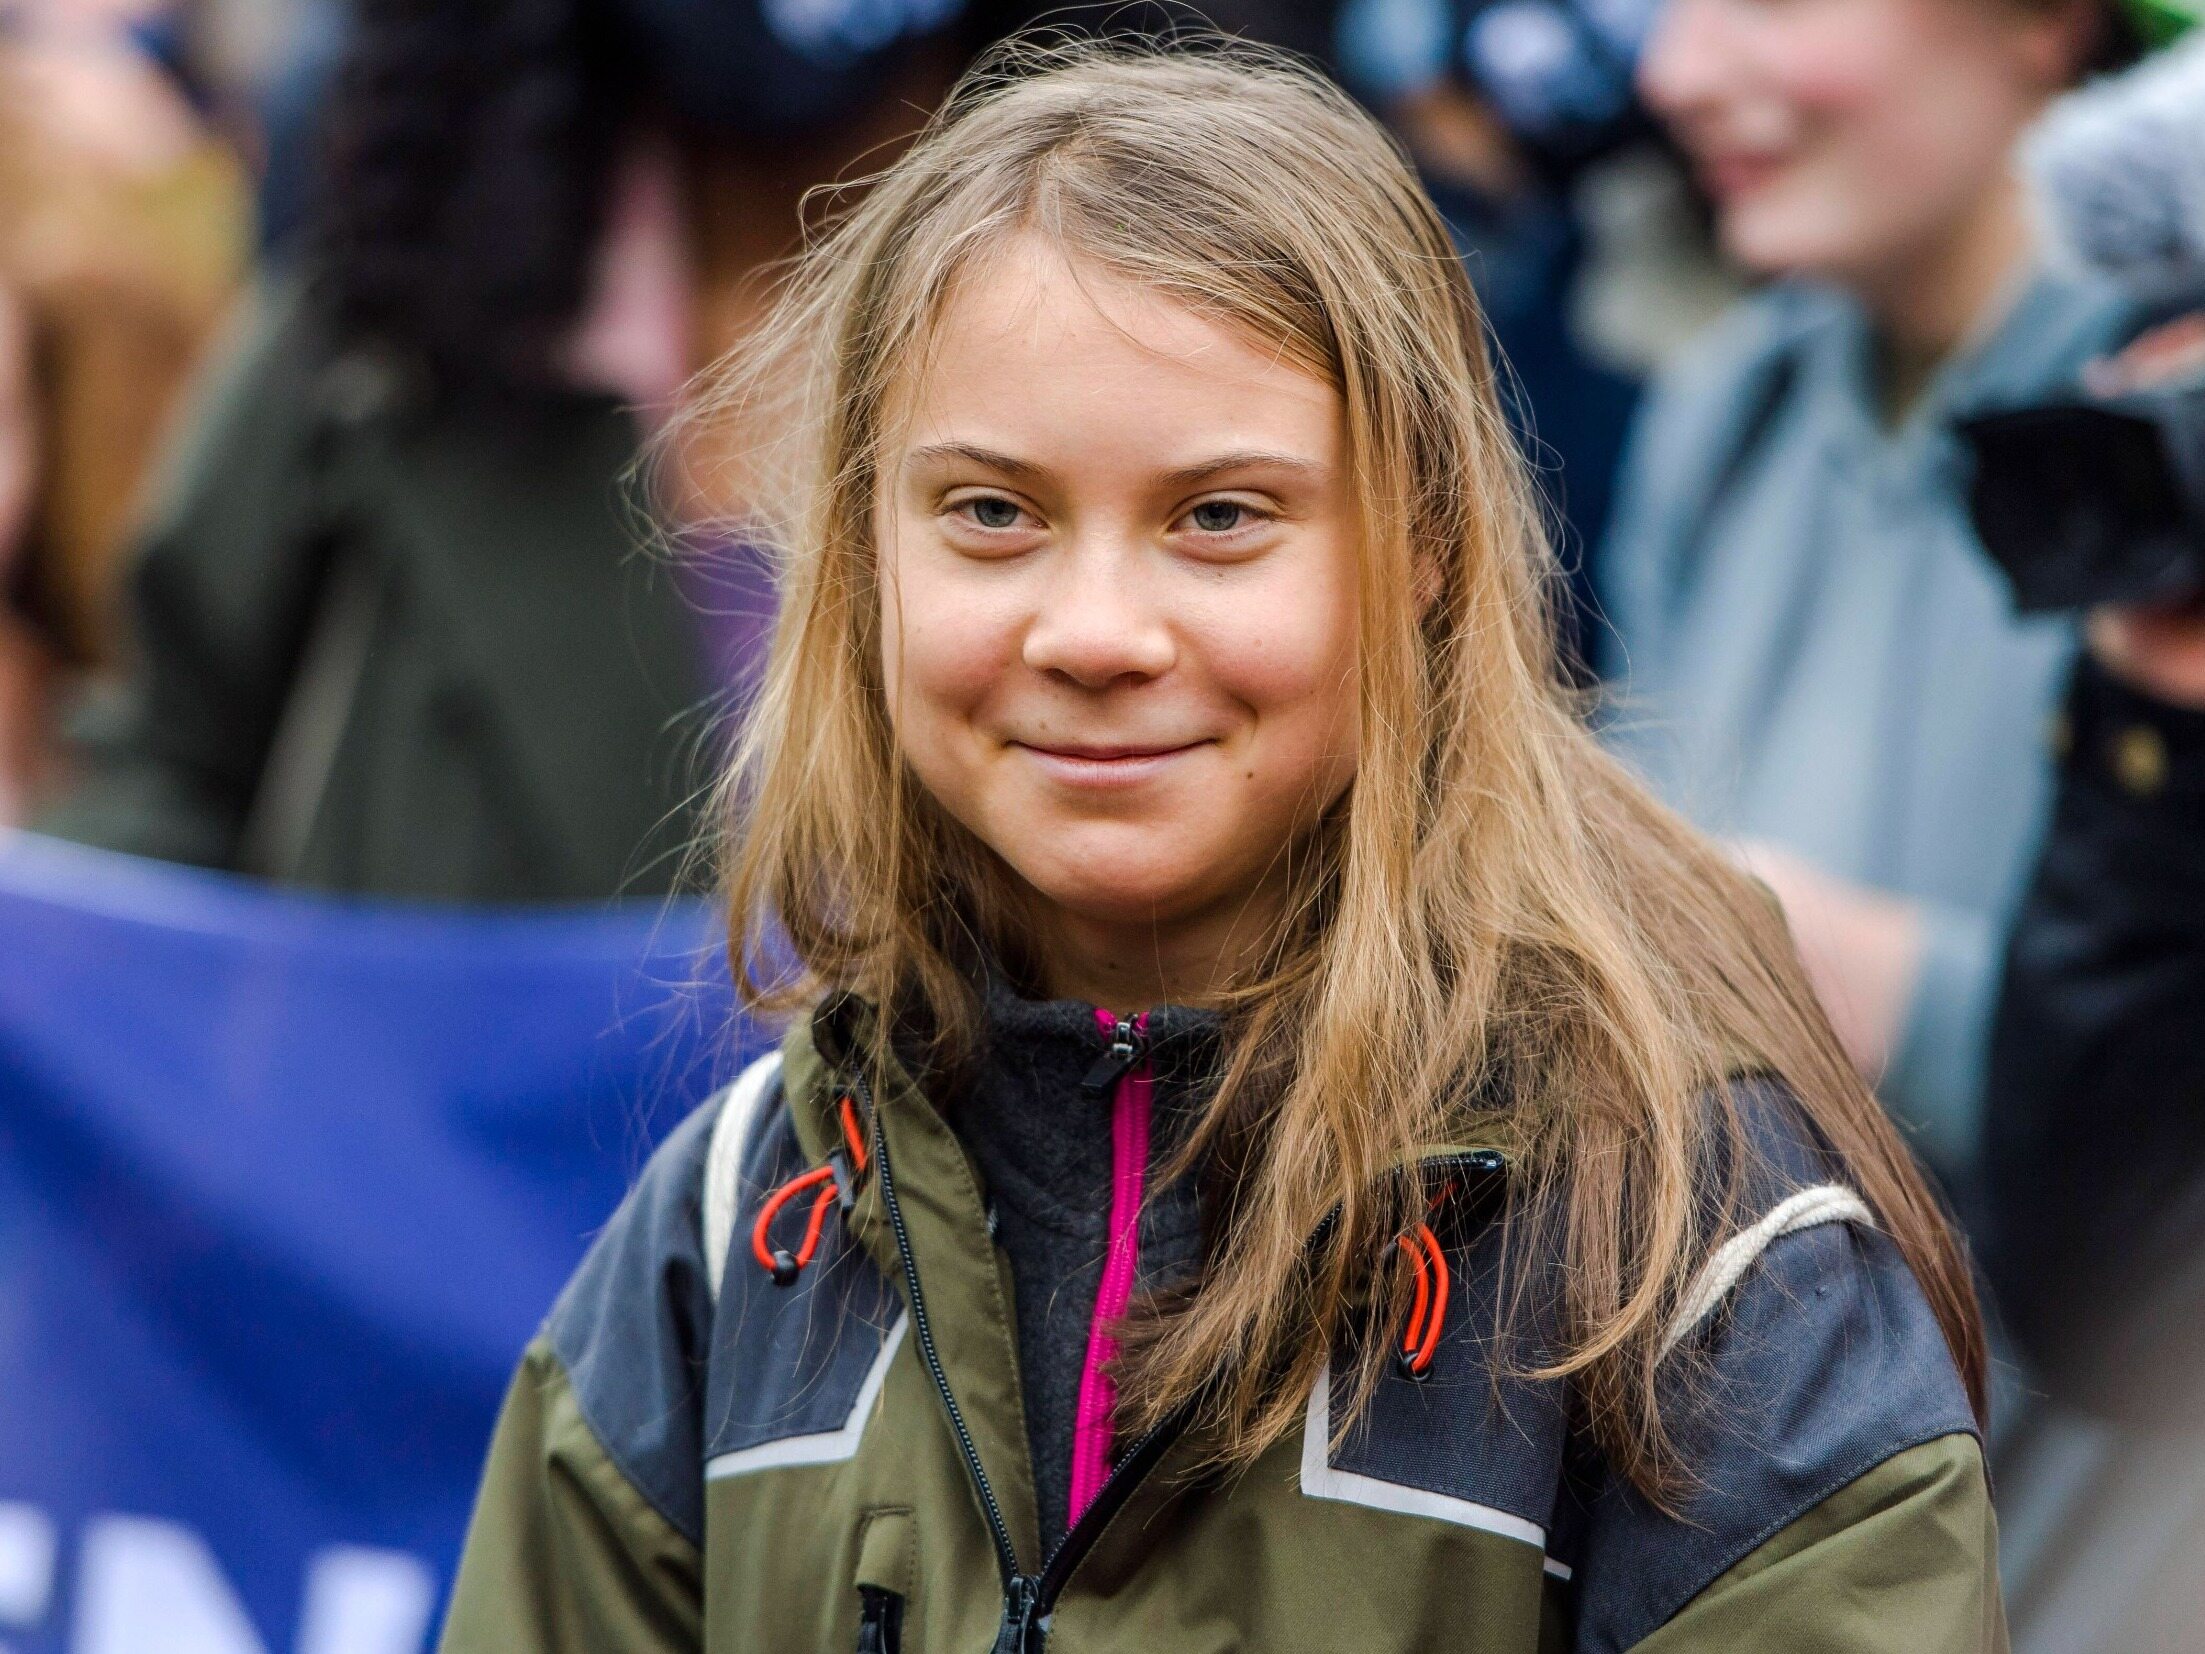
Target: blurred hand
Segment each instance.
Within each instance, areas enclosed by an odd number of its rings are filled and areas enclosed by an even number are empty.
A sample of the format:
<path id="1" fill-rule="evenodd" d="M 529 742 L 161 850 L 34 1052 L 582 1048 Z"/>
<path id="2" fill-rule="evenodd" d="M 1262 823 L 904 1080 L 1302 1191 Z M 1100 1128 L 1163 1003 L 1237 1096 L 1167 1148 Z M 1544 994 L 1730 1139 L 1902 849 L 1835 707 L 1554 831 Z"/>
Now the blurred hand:
<path id="1" fill-rule="evenodd" d="M 2107 607 L 2089 615 L 2086 630 L 2091 651 L 2106 670 L 2143 693 L 2179 706 L 2205 710 L 2205 592 L 2180 603 L 2145 606 Z M 2184 314 L 2146 331 L 2111 358 L 2092 364 L 2086 373 L 2086 386 L 2097 396 L 2116 396 L 2205 377 L 2205 309 Z"/>
<path id="2" fill-rule="evenodd" d="M 2205 710 L 2205 595 L 2181 604 L 2147 607 L 2114 607 L 2092 612 L 2086 632 L 2093 653 L 2107 670 L 2136 689 L 2177 706 Z"/>
<path id="3" fill-rule="evenodd" d="M 1849 1059 L 1870 1084 L 1878 1082 L 1890 1063 L 1903 1030 L 1920 969 L 1925 939 L 1920 910 L 1908 901 L 1833 875 L 1788 849 L 1762 841 L 1747 841 L 1732 846 L 1739 862 L 1774 891 L 1784 911 L 1808 977 Z"/>
<path id="4" fill-rule="evenodd" d="M 2205 373 L 2205 310 L 2188 312 L 2144 331 L 2114 355 L 2086 365 L 2083 376 L 2086 389 L 2096 397 L 2111 398 L 2162 387 Z"/>

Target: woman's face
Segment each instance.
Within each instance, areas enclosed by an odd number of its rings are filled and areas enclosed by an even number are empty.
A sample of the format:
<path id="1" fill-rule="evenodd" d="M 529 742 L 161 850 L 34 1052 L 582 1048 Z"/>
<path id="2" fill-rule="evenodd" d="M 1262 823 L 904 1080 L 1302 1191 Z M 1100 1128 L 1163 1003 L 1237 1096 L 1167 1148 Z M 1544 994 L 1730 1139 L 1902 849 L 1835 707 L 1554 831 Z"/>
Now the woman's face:
<path id="1" fill-rule="evenodd" d="M 2009 155 L 2020 130 L 2057 87 L 2069 60 L 2073 19 L 2053 8 L 2027 13 L 2015 0 L 1666 0 L 1639 70 L 1642 93 L 1685 148 L 1717 206 L 1721 236 L 1731 257 L 1761 274 L 1802 273 L 1864 286 L 1936 254 L 2007 180 Z"/>
<path id="2" fill-rule="evenodd" d="M 1045 927 L 1107 953 L 1172 948 L 1171 936 L 1260 933 L 1286 850 L 1341 795 L 1356 768 L 1357 551 L 1338 394 L 1326 383 L 1193 310 L 1066 260 L 1040 238 L 1024 238 L 955 292 L 884 444 L 875 506 L 884 580 L 883 669 L 896 741 L 923 785 L 1031 888 Z"/>

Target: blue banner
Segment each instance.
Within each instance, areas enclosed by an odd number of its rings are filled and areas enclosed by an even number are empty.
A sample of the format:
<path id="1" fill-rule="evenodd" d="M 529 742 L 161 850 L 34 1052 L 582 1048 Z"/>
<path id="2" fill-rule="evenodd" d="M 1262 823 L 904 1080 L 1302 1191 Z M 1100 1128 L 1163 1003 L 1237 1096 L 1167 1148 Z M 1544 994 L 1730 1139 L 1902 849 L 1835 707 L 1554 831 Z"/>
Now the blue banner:
<path id="1" fill-rule="evenodd" d="M 82 1654 L 420 1654 L 449 1581 L 494 1414 L 519 1351 L 655 1142 L 760 1044 L 732 1018 L 713 914 L 697 906 L 547 915 L 399 910 L 295 895 L 29 838 L 0 839 L 0 1651 Z"/>

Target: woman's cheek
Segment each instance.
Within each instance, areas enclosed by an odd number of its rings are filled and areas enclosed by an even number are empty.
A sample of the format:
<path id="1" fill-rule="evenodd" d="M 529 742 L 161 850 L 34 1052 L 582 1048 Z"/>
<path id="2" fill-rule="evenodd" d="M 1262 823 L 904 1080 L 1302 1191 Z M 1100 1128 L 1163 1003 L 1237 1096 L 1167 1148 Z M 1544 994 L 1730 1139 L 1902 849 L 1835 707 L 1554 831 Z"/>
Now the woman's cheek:
<path id="1" fill-rule="evenodd" d="M 1259 750 L 1276 750 L 1289 737 L 1308 768 L 1318 765 L 1326 750 L 1351 741 L 1357 727 L 1353 611 L 1336 593 L 1324 593 L 1315 601 L 1253 599 L 1224 610 L 1202 644 L 1210 678 L 1221 693 L 1253 712 Z"/>
<path id="2" fill-rule="evenodd" d="M 1879 86 L 1891 79 L 1893 52 L 1904 43 L 1884 22 L 1862 16 L 1862 7 L 1826 7 L 1814 18 L 1802 21 L 1785 40 L 1770 67 L 1771 78 L 1780 85 L 1786 98 L 1804 112 L 1833 113 L 1875 102 Z"/>
<path id="3" fill-rule="evenodd" d="M 1001 681 L 1016 659 L 1015 632 L 983 603 L 944 602 L 915 612 L 907 641 L 910 679 L 935 703 L 962 711 L 976 708 Z"/>
<path id="4" fill-rule="evenodd" d="M 1016 613 L 990 581 L 969 577 L 954 558 L 945 557 L 937 548 L 920 548 L 901 557 L 891 589 L 888 627 L 884 628 L 884 656 L 891 696 L 901 695 L 936 711 L 970 711 L 982 702 L 1016 661 Z"/>
<path id="5" fill-rule="evenodd" d="M 1739 99 L 1759 102 L 1766 110 L 1759 135 L 1769 137 L 1768 119 L 1779 111 L 1794 140 L 1804 136 L 1797 128 L 1837 120 L 1876 103 L 1893 73 L 1893 57 L 1907 47 L 1909 31 L 1883 0 L 1825 0 L 1819 4 L 1757 10 L 1752 31 L 1740 43 Z"/>

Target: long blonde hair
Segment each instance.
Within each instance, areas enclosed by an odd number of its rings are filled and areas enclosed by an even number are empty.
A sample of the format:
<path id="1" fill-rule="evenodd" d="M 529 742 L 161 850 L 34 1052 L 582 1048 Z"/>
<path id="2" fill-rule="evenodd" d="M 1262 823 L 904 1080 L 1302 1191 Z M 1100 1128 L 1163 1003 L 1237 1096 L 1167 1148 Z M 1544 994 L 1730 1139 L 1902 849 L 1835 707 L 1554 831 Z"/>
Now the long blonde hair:
<path id="1" fill-rule="evenodd" d="M 1216 1168 L 1213 1237 L 1200 1285 L 1129 1326 L 1119 1392 L 1134 1427 L 1195 1398 L 1222 1460 L 1244 1463 L 1290 1430 L 1327 1349 L 1395 1312 L 1401 1287 L 1373 1270 L 1428 1195 L 1409 1168 L 1431 1145 L 1504 1137 L 1518 1161 L 1507 1208 L 1512 1246 L 1550 1262 L 1538 1372 L 1568 1378 L 1618 1471 L 1659 1496 L 1679 1474 L 1655 1385 L 1666 1322 L 1727 1221 L 1746 1140 L 1724 1076 L 1749 1066 L 1782 1080 L 1919 1277 L 1980 1408 L 1982 1339 L 1967 1266 L 1919 1172 L 1827 1029 L 1771 900 L 1602 753 L 1560 677 L 1547 596 L 1555 575 L 1537 504 L 1501 412 L 1474 293 L 1441 221 L 1394 143 L 1339 91 L 1290 61 L 1245 47 L 1013 46 L 968 75 L 914 145 L 830 216 L 786 278 L 773 324 L 723 369 L 700 417 L 740 420 L 766 464 L 745 486 L 782 564 L 781 615 L 728 788 L 730 927 L 750 1003 L 785 1014 L 830 989 L 852 989 L 934 1035 L 936 1055 L 955 1062 L 978 1038 L 973 959 L 1028 957 L 1002 865 L 927 796 L 898 756 L 887 720 L 873 515 L 883 431 L 953 283 L 978 279 L 1014 235 L 1041 233 L 1072 257 L 1241 328 L 1339 389 L 1360 505 L 1360 760 L 1350 791 L 1293 858 L 1294 900 L 1261 966 L 1230 998 L 1225 1071 L 1190 1154 Z M 1364 1336 L 1361 1402 L 1386 1340 Z"/>

